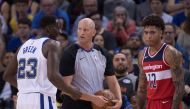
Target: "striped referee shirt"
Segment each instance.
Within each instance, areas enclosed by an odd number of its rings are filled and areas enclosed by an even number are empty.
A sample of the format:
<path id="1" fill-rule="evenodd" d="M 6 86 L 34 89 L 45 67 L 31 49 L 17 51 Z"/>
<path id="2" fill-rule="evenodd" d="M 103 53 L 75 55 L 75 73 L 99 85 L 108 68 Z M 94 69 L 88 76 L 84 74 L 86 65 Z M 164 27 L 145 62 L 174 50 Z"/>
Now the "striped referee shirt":
<path id="1" fill-rule="evenodd" d="M 87 51 L 82 48 L 77 44 L 76 43 L 71 45 L 65 49 L 61 58 L 60 67 L 60 73 L 64 76 L 69 76 L 73 75 L 73 78 L 72 85 L 79 89 L 82 92 L 93 94 L 98 91 L 103 89 L 103 84 L 104 76 L 110 76 L 114 75 L 113 67 L 111 58 L 107 51 L 104 49 L 103 49 L 97 45 L 94 44 L 94 45 L 91 50 Z"/>

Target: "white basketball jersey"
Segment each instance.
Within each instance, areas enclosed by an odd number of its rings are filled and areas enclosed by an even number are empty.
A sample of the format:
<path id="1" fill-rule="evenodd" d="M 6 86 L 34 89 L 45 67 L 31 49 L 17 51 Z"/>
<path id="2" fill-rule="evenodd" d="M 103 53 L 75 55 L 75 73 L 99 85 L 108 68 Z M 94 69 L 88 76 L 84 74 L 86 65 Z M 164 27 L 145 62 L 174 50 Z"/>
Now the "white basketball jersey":
<path id="1" fill-rule="evenodd" d="M 36 39 L 30 39 L 23 44 L 20 49 L 17 56 L 18 65 L 17 76 L 18 90 L 19 90 L 18 94 L 28 93 L 37 92 L 50 96 L 55 97 L 57 89 L 48 79 L 47 74 L 47 60 L 44 56 L 42 52 L 42 48 L 44 43 L 45 42 L 49 39 L 46 37 L 42 37 L 44 38 Z"/>

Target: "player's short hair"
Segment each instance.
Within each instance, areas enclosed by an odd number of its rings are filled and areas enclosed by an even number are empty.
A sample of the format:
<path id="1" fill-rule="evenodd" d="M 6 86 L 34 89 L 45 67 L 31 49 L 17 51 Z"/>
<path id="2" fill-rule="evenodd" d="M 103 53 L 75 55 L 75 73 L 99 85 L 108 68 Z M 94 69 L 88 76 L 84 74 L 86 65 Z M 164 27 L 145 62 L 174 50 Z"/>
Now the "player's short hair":
<path id="1" fill-rule="evenodd" d="M 163 19 L 156 15 L 148 15 L 150 16 L 145 17 L 142 22 L 142 26 L 145 27 L 150 26 L 154 26 L 162 30 L 163 32 L 165 28 L 165 26 L 164 21 L 162 20 Z"/>
<path id="2" fill-rule="evenodd" d="M 49 26 L 52 25 L 56 24 L 56 17 L 54 16 L 48 15 L 43 16 L 40 20 L 40 24 L 39 24 L 41 29 L 44 29 Z"/>

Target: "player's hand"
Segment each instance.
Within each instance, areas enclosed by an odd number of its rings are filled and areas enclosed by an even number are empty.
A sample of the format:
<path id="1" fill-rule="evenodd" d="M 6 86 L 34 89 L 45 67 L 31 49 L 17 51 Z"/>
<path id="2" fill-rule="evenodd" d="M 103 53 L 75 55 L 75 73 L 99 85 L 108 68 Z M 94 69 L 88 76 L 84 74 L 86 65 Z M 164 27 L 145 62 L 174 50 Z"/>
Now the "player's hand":
<path id="1" fill-rule="evenodd" d="M 112 100 L 112 102 L 116 105 L 112 106 L 107 106 L 106 109 L 120 109 L 122 105 L 122 101 L 120 100 Z"/>
<path id="2" fill-rule="evenodd" d="M 103 96 L 95 95 L 94 99 L 91 101 L 93 104 L 99 107 L 104 107 L 108 101 L 108 99 Z"/>

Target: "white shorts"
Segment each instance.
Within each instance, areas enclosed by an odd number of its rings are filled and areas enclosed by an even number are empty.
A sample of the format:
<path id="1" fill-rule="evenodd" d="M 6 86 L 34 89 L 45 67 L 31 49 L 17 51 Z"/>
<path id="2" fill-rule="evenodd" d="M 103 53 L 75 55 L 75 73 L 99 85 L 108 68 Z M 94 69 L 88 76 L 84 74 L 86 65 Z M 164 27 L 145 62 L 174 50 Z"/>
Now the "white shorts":
<path id="1" fill-rule="evenodd" d="M 57 109 L 55 102 L 55 101 L 56 100 L 51 97 L 40 93 L 30 93 L 26 94 L 20 94 L 18 95 L 17 104 L 17 108 L 15 109 Z"/>

